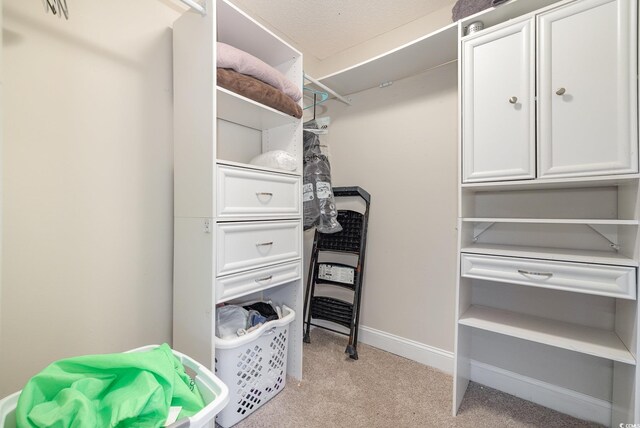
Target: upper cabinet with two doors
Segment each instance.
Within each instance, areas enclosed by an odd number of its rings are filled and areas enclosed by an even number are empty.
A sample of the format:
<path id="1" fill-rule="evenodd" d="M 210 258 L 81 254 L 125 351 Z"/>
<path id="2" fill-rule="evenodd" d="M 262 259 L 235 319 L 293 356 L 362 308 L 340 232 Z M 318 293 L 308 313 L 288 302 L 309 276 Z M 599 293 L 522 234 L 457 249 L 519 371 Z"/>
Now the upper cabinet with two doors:
<path id="1" fill-rule="evenodd" d="M 462 40 L 462 96 L 463 183 L 476 182 L 614 175 L 638 173 L 637 94 L 635 23 L 637 16 L 631 0 L 584 0 L 509 21 Z"/>

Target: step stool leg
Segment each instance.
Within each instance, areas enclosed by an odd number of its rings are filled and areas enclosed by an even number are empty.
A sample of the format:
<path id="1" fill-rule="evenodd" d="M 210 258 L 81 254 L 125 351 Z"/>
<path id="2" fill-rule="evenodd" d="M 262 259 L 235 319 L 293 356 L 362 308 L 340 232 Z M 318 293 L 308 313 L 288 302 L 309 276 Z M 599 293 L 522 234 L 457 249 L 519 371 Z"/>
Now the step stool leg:
<path id="1" fill-rule="evenodd" d="M 358 355 L 357 350 L 355 346 L 351 344 L 349 344 L 346 349 L 345 352 L 345 353 L 349 354 L 349 356 L 351 359 L 358 360 Z"/>
<path id="2" fill-rule="evenodd" d="M 304 331 L 303 339 L 304 343 L 310 343 L 310 339 L 311 301 L 315 288 L 315 272 L 318 255 L 317 245 L 318 239 L 318 231 L 316 230 L 314 235 L 314 239 L 312 253 L 310 260 L 309 270 L 304 298 L 305 299 L 304 304 L 303 325 Z M 306 327 L 304 324 L 306 321 Z"/>

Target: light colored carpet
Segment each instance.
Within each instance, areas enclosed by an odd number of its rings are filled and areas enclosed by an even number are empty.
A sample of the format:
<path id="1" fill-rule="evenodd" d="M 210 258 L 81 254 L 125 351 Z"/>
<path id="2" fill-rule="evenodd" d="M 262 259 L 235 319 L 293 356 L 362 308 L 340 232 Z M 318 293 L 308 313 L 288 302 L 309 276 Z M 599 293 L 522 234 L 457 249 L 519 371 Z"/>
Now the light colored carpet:
<path id="1" fill-rule="evenodd" d="M 359 427 L 523 427 L 596 427 L 600 425 L 588 423 L 486 387 L 471 382 L 457 417 L 451 416 L 452 396 L 452 377 L 439 371 L 415 362 L 363 344 L 358 345 L 359 361 L 350 360 L 344 353 L 346 337 L 315 328 L 311 333 L 311 344 L 304 344 L 303 380 L 299 382 L 289 378 L 283 391 L 235 427 L 241 428 L 288 427 L 294 428 Z"/>

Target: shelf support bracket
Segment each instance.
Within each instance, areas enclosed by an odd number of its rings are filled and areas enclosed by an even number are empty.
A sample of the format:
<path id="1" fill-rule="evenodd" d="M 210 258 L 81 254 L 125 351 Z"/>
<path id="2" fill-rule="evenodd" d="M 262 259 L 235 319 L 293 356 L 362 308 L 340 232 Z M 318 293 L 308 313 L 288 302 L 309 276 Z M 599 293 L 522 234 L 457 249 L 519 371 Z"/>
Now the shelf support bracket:
<path id="1" fill-rule="evenodd" d="M 618 241 L 617 226 L 615 225 L 591 224 L 587 224 L 590 228 L 600 235 L 609 242 L 610 247 L 614 249 L 617 252 L 620 248 Z"/>
<path id="2" fill-rule="evenodd" d="M 314 78 L 305 73 L 303 75 L 304 79 L 308 80 L 308 81 L 325 91 L 332 95 L 337 99 L 342 102 L 350 106 L 352 105 L 350 100 L 339 94 L 335 91 Z"/>
<path id="3" fill-rule="evenodd" d="M 482 222 L 478 223 L 474 223 L 473 230 L 474 231 L 473 236 L 473 242 L 477 242 L 478 238 L 495 224 L 495 222 Z"/>

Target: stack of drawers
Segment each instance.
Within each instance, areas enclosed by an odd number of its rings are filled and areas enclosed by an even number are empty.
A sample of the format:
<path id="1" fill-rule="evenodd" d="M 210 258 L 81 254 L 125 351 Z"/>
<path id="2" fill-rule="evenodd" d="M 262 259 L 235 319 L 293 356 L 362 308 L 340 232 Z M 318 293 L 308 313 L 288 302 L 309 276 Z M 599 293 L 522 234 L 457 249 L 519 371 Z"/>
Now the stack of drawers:
<path id="1" fill-rule="evenodd" d="M 300 194 L 301 184 L 301 176 L 217 164 L 215 267 L 215 294 L 217 303 L 226 301 L 293 281 L 301 278 L 302 239 L 301 204 Z"/>

